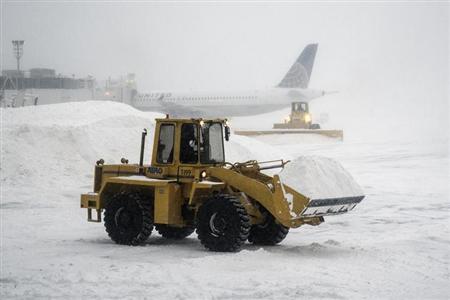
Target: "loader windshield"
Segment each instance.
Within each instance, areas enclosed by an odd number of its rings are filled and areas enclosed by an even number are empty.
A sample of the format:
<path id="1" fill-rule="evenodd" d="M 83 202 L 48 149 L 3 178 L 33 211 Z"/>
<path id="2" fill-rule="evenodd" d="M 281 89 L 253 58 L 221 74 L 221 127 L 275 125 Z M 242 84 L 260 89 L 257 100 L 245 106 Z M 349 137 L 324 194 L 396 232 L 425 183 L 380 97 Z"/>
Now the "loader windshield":
<path id="1" fill-rule="evenodd" d="M 203 125 L 201 130 L 200 141 L 201 146 L 200 151 L 200 159 L 201 163 L 206 164 L 224 163 L 224 152 L 222 124 L 220 123 L 208 122 Z"/>

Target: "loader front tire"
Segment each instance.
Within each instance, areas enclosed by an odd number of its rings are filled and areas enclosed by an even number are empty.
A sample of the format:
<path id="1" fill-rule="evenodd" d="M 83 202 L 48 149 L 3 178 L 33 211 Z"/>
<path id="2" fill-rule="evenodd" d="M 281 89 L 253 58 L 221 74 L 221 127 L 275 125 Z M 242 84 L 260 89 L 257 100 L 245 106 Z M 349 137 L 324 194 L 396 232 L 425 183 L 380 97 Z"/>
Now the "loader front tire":
<path id="1" fill-rule="evenodd" d="M 197 231 L 198 237 L 202 244 L 208 249 L 212 251 L 225 252 L 234 252 L 239 251 L 241 247 L 247 240 L 251 224 L 250 219 L 245 209 L 237 198 L 229 195 L 220 194 L 212 197 L 203 204 L 199 209 L 197 216 Z"/>
<path id="2" fill-rule="evenodd" d="M 129 245 L 135 246 L 143 243 L 150 235 L 153 229 L 153 203 L 151 199 L 146 199 L 137 193 L 123 191 L 115 195 L 106 200 L 104 217 L 106 230 L 111 239 L 118 244 Z"/>
<path id="3" fill-rule="evenodd" d="M 181 239 L 185 238 L 193 233 L 196 230 L 192 227 L 174 227 L 163 224 L 156 224 L 155 227 L 159 234 L 168 239 Z"/>
<path id="4" fill-rule="evenodd" d="M 264 213 L 266 216 L 265 221 L 261 224 L 252 225 L 249 235 L 248 240 L 252 243 L 258 245 L 275 245 L 281 242 L 287 235 L 289 231 L 289 228 L 282 225 L 278 223 L 270 212 L 266 211 Z"/>

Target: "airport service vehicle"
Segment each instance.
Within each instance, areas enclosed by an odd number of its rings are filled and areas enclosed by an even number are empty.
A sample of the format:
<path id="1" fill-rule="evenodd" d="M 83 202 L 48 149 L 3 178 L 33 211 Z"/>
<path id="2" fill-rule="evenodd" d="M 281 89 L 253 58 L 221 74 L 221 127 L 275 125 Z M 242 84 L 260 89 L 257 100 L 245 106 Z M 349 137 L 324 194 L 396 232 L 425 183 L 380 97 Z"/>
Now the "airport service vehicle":
<path id="1" fill-rule="evenodd" d="M 291 112 L 289 116 L 284 120 L 284 123 L 275 123 L 273 126 L 274 129 L 320 129 L 320 124 L 313 124 L 311 115 L 309 111 L 309 106 L 307 102 L 293 102 L 291 106 Z"/>
<path id="2" fill-rule="evenodd" d="M 279 175 L 270 176 L 263 173 L 264 170 L 283 167 L 289 162 L 281 160 L 264 162 L 250 161 L 232 164 L 225 161 L 224 151 L 224 139 L 229 141 L 230 131 L 225 119 L 172 119 L 168 117 L 156 120 L 153 151 L 150 165 L 143 165 L 146 130 L 142 134 L 140 160 L 138 164 L 129 164 L 127 159 L 122 158 L 121 164 L 108 165 L 101 159 L 96 163 L 93 193 L 81 194 L 81 207 L 87 209 L 89 221 L 101 223 L 104 210 L 104 223 L 109 237 L 118 244 L 133 245 L 142 244 L 150 235 L 154 227 L 164 238 L 179 239 L 187 237 L 196 230 L 199 240 L 208 250 L 229 252 L 238 251 L 247 240 L 252 244 L 273 245 L 281 242 L 286 236 L 290 228 L 295 228 L 305 224 L 316 225 L 324 222 L 324 216 L 339 214 L 351 211 L 365 196 L 338 197 L 327 199 L 311 199 L 281 181 Z"/>
<path id="3" fill-rule="evenodd" d="M 275 123 L 273 126 L 273 130 L 243 130 L 235 131 L 236 134 L 241 135 L 249 136 L 281 134 L 311 134 L 320 135 L 343 140 L 343 130 L 327 130 L 321 129 L 320 124 L 312 123 L 312 116 L 309 110 L 309 104 L 306 102 L 293 102 L 291 105 L 291 114 L 285 119 L 283 123 Z"/>

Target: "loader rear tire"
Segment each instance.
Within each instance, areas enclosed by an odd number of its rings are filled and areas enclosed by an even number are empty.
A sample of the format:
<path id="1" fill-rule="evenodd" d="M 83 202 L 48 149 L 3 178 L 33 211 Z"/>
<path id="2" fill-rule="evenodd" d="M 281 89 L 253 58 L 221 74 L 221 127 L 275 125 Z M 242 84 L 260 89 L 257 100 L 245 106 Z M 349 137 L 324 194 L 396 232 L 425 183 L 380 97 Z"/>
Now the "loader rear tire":
<path id="1" fill-rule="evenodd" d="M 197 216 L 197 231 L 198 237 L 202 244 L 208 249 L 212 251 L 225 252 L 234 252 L 239 251 L 242 245 L 244 244 L 248 237 L 251 224 L 250 219 L 245 209 L 237 198 L 229 195 L 219 194 L 212 197 L 203 204 L 199 209 Z"/>
<path id="2" fill-rule="evenodd" d="M 278 223 L 270 212 L 265 211 L 266 217 L 264 223 L 254 225 L 251 227 L 248 239 L 251 243 L 258 245 L 275 245 L 281 242 L 287 235 L 289 231 L 289 228 L 282 225 Z"/>
<path id="3" fill-rule="evenodd" d="M 135 246 L 143 243 L 150 235 L 153 229 L 153 203 L 151 199 L 146 199 L 138 193 L 126 192 L 121 192 L 106 200 L 104 219 L 106 231 L 112 240 L 118 244 L 129 245 Z"/>
<path id="4" fill-rule="evenodd" d="M 185 238 L 190 235 L 195 231 L 195 228 L 191 227 L 174 227 L 163 224 L 156 224 L 155 227 L 159 234 L 168 239 L 181 239 Z"/>

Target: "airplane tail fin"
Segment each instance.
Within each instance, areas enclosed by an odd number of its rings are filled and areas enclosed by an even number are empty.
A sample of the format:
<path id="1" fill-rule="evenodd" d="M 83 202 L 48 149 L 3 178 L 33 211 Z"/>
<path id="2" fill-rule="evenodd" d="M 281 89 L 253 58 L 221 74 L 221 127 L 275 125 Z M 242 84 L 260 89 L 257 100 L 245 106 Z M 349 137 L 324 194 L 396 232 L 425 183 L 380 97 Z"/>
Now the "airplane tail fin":
<path id="1" fill-rule="evenodd" d="M 278 87 L 283 88 L 307 88 L 308 86 L 312 70 L 318 46 L 318 44 L 308 44 L 304 49 L 298 58 L 278 85 Z"/>

